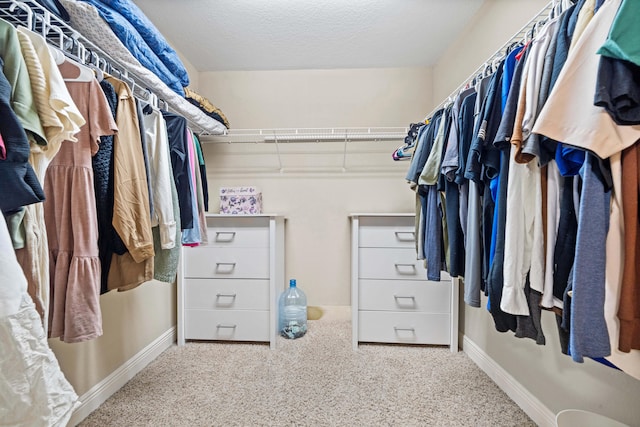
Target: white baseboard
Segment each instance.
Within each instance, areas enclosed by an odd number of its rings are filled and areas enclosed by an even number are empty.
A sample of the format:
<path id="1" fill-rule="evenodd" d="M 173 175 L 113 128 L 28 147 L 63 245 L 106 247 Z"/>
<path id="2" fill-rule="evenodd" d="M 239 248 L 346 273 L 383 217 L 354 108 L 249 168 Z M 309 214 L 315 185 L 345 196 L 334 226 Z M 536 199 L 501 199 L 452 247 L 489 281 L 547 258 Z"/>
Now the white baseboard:
<path id="1" fill-rule="evenodd" d="M 532 394 L 512 376 L 490 357 L 475 343 L 465 336 L 463 336 L 463 351 L 526 413 L 538 426 L 545 427 L 556 427 L 555 414 L 550 410 L 537 398 Z"/>
<path id="2" fill-rule="evenodd" d="M 172 327 L 157 338 L 104 379 L 89 390 L 80 397 L 81 403 L 74 412 L 68 425 L 71 426 L 76 426 L 130 380 L 176 341 L 176 328 Z"/>

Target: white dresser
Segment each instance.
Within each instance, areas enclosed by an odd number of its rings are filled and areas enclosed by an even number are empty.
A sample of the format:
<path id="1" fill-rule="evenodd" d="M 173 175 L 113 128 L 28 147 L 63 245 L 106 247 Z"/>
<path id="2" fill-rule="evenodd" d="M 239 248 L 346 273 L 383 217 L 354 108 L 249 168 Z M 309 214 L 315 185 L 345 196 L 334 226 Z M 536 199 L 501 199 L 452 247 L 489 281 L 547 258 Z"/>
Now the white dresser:
<path id="1" fill-rule="evenodd" d="M 183 346 L 186 340 L 208 340 L 261 341 L 270 343 L 271 349 L 275 347 L 277 323 L 277 293 L 284 287 L 284 217 L 276 215 L 223 215 L 211 214 L 206 216 L 208 244 L 195 247 L 183 247 L 178 277 L 178 344 Z"/>
<path id="2" fill-rule="evenodd" d="M 458 351 L 458 280 L 452 281 L 446 272 L 442 272 L 441 281 L 427 281 L 424 262 L 416 259 L 415 214 L 350 214 L 352 226 L 352 269 L 351 280 L 352 332 L 353 348 L 357 349 L 359 342 L 376 342 L 387 343 L 449 345 L 452 352 Z"/>

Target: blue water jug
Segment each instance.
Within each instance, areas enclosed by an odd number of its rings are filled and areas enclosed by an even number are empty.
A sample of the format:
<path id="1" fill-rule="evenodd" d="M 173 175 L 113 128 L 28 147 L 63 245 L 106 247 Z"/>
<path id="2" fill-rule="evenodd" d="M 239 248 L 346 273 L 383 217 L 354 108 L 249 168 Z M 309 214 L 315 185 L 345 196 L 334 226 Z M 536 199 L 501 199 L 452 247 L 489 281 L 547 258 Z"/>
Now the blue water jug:
<path id="1" fill-rule="evenodd" d="M 289 288 L 282 292 L 279 298 L 279 316 L 278 329 L 281 336 L 290 339 L 295 339 L 303 336 L 307 331 L 307 303 L 306 296 L 302 290 L 298 288 L 295 279 L 290 280 Z"/>

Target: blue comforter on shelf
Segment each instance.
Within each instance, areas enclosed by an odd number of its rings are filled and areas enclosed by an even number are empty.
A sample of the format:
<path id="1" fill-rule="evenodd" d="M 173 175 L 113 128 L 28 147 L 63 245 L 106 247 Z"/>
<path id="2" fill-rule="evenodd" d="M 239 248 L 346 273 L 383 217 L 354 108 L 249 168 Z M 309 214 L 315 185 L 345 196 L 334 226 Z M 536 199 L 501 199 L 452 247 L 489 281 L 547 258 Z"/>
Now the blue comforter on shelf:
<path id="1" fill-rule="evenodd" d="M 94 6 L 118 38 L 141 64 L 155 74 L 174 91 L 184 97 L 183 87 L 188 86 L 189 82 L 187 71 L 175 52 L 144 14 L 133 4 L 127 0 L 81 0 Z M 143 28 L 141 32 L 138 28 Z"/>

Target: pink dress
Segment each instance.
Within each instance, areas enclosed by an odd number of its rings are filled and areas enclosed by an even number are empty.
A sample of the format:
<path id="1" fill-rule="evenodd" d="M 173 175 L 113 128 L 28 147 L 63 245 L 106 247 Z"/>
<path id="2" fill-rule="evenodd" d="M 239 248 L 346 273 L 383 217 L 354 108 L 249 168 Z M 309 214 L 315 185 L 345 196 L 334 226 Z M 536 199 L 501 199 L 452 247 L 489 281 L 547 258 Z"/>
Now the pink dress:
<path id="1" fill-rule="evenodd" d="M 45 180 L 45 220 L 49 242 L 51 287 L 49 325 L 49 335 L 70 343 L 89 340 L 102 335 L 102 321 L 99 301 L 101 269 L 98 254 L 98 229 L 91 157 L 98 151 L 99 136 L 115 134 L 117 127 L 112 117 L 109 106 L 98 82 L 93 80 L 88 82 L 71 81 L 66 83 L 73 100 L 87 122 L 76 136 L 79 142 L 64 141 L 59 151 L 47 169 Z M 75 77 L 66 62 L 60 66 L 64 78 Z"/>

